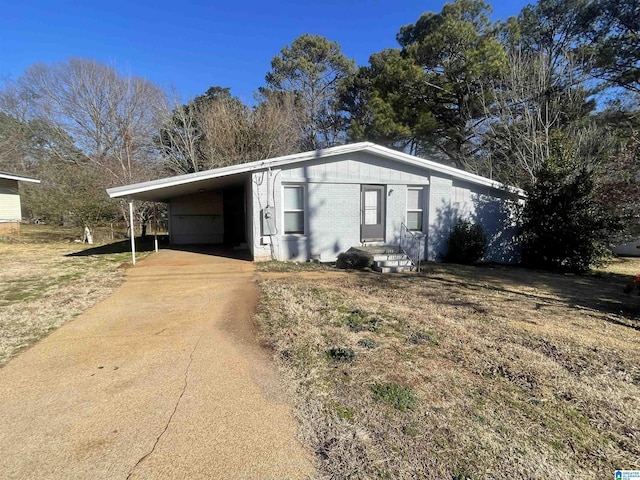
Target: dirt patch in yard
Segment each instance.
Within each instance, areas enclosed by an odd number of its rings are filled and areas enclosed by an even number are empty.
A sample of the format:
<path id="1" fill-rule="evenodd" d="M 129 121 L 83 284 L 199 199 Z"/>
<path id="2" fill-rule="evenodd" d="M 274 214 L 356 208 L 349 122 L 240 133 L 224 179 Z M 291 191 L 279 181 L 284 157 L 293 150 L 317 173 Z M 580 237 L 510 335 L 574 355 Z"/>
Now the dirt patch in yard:
<path id="1" fill-rule="evenodd" d="M 560 275 L 510 268 L 430 265 L 424 275 L 334 274 L 273 278 L 270 273 L 262 282 L 263 297 L 259 319 L 265 340 L 273 347 L 276 359 L 287 378 L 306 441 L 315 452 L 325 476 L 332 478 L 608 478 L 616 468 L 640 469 L 640 298 L 621 293 L 630 276 L 613 273 L 587 276 Z"/>

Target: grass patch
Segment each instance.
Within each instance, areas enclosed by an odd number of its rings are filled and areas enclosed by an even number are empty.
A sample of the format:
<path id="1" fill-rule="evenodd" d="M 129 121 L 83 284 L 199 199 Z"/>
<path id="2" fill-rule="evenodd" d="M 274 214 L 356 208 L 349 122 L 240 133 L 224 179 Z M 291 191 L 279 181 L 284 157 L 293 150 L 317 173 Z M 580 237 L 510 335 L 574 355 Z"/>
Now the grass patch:
<path id="1" fill-rule="evenodd" d="M 309 272 L 330 271 L 335 270 L 335 265 L 330 263 L 308 262 L 285 262 L 272 260 L 274 261 L 257 262 L 256 267 L 258 272 Z"/>
<path id="2" fill-rule="evenodd" d="M 404 387 L 392 382 L 387 382 L 385 383 L 372 385 L 371 389 L 375 400 L 377 401 L 386 403 L 401 411 L 410 410 L 414 409 L 418 403 L 418 399 L 410 388 Z"/>
<path id="3" fill-rule="evenodd" d="M 616 468 L 639 469 L 640 451 L 640 298 L 621 293 L 630 276 L 612 271 L 602 275 L 563 275 L 492 266 L 429 265 L 428 274 L 399 276 L 358 273 L 307 277 L 294 275 L 262 280 L 263 296 L 258 318 L 266 342 L 271 346 L 289 386 L 304 440 L 316 454 L 323 478 L 607 478 Z M 357 362 L 327 361 L 327 352 L 337 346 L 357 352 Z"/>
<path id="4" fill-rule="evenodd" d="M 593 271 L 596 273 L 602 273 L 624 275 L 634 276 L 640 274 L 640 257 L 614 257 L 605 263 L 605 265 L 598 267 Z"/>
<path id="5" fill-rule="evenodd" d="M 348 314 L 346 318 L 346 324 L 352 331 L 357 332 L 367 331 L 376 332 L 380 330 L 382 322 L 380 318 L 372 315 L 368 315 L 360 310 L 356 309 Z"/>
<path id="6" fill-rule="evenodd" d="M 67 237 L 68 229 L 57 232 L 53 227 L 45 225 L 26 225 L 22 227 L 21 242 L 0 243 L 0 307 L 2 314 L 0 325 L 0 366 L 19 352 L 111 294 L 122 283 L 124 270 L 118 267 L 130 263 L 130 254 L 125 252 L 98 254 L 89 253 L 88 246 L 67 241 L 57 242 L 52 240 Z M 148 254 L 144 253 L 137 257 L 142 258 Z"/>

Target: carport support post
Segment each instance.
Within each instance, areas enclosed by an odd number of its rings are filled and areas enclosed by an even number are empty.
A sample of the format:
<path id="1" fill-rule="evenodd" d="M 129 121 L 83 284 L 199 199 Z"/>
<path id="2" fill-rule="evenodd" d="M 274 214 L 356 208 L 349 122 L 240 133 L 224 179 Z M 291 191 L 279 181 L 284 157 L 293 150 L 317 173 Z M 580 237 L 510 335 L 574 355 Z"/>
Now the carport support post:
<path id="1" fill-rule="evenodd" d="M 134 228 L 133 205 L 133 200 L 130 200 L 129 203 L 130 226 L 131 254 L 132 252 L 132 264 L 134 265 L 136 264 L 135 249 L 135 233 Z"/>
<path id="2" fill-rule="evenodd" d="M 158 252 L 158 240 L 157 236 L 158 230 L 157 207 L 157 203 L 154 203 L 154 221 L 155 225 L 154 232 L 154 242 L 155 252 Z"/>

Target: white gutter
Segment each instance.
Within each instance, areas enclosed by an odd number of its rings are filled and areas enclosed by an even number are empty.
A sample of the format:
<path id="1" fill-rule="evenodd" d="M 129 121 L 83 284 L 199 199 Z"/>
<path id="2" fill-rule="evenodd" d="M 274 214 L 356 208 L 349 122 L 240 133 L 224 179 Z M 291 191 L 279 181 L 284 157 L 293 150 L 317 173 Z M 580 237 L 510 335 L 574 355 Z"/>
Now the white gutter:
<path id="1" fill-rule="evenodd" d="M 41 182 L 40 180 L 28 177 L 24 177 L 12 174 L 9 174 L 0 172 L 0 178 L 4 179 L 20 181 L 23 182 L 40 184 Z"/>

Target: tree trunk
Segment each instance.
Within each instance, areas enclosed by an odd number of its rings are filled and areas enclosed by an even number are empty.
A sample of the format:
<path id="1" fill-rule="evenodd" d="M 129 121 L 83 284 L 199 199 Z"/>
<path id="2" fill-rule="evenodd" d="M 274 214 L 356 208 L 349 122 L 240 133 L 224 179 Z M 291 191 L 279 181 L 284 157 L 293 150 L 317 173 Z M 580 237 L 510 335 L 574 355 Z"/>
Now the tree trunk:
<path id="1" fill-rule="evenodd" d="M 83 239 L 83 243 L 86 243 L 91 245 L 94 243 L 92 233 L 88 226 L 84 226 Z"/>

